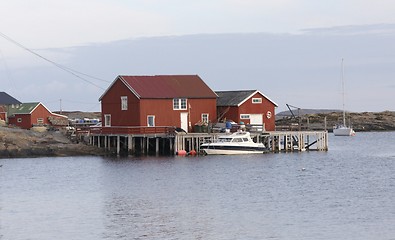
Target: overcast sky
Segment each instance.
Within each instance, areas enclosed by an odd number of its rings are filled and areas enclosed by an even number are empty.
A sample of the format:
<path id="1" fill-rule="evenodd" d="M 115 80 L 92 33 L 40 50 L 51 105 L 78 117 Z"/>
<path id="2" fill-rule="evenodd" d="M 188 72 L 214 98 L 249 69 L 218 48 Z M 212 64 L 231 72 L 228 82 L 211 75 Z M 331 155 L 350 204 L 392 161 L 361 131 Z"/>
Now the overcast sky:
<path id="1" fill-rule="evenodd" d="M 0 80 L 3 90 L 23 101 L 41 101 L 52 110 L 59 110 L 61 97 L 64 110 L 101 110 L 97 99 L 117 74 L 198 74 L 215 90 L 259 89 L 279 104 L 279 109 L 283 110 L 285 103 L 307 108 L 340 108 L 340 61 L 345 58 L 347 86 L 347 108 L 352 111 L 372 111 L 395 110 L 395 80 L 395 52 L 393 44 L 395 37 L 395 2 L 388 0 L 341 0 L 325 1 L 303 0 L 206 0 L 196 1 L 174 0 L 87 0 L 81 1 L 69 0 L 2 1 L 0 9 L 0 32 L 27 48 L 55 62 L 101 79 L 94 79 L 81 75 L 75 76 L 60 70 L 51 64 L 30 53 L 9 40 L 0 37 Z"/>

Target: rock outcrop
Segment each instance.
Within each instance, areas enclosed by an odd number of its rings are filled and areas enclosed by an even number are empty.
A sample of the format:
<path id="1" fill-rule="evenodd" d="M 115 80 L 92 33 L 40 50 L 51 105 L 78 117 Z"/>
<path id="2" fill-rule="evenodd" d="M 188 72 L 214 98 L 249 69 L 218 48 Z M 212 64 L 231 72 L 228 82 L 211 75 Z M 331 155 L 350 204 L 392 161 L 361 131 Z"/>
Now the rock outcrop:
<path id="1" fill-rule="evenodd" d="M 30 157 L 55 156 L 66 156 L 89 155 L 104 155 L 104 152 L 96 147 L 90 146 L 83 143 L 74 143 L 69 139 L 60 131 L 38 131 L 18 129 L 16 128 L 0 127 L 0 158 Z"/>

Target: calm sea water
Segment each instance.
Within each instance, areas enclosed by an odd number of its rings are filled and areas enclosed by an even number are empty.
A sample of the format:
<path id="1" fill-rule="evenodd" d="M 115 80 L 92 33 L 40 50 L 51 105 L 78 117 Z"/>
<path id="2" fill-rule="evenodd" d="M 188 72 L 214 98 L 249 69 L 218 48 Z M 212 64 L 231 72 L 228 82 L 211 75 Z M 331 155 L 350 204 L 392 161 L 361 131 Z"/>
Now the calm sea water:
<path id="1" fill-rule="evenodd" d="M 91 157 L 0 159 L 0 240 L 63 240 L 134 239 L 336 239 L 395 239 L 395 132 L 382 133 L 358 133 L 356 137 L 330 137 L 330 150 L 326 152 L 314 152 L 270 154 L 250 156 L 234 156 L 113 158 Z"/>

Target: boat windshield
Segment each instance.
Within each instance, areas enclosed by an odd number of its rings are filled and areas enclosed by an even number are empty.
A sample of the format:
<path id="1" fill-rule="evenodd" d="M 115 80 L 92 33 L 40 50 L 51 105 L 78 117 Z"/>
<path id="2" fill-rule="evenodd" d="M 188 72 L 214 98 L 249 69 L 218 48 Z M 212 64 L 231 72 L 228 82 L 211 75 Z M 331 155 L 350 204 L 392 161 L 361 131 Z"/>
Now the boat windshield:
<path id="1" fill-rule="evenodd" d="M 243 139 L 241 138 L 235 138 L 231 141 L 234 142 L 243 142 Z"/>
<path id="2" fill-rule="evenodd" d="M 221 142 L 231 142 L 232 140 L 232 138 L 219 138 L 218 141 Z"/>

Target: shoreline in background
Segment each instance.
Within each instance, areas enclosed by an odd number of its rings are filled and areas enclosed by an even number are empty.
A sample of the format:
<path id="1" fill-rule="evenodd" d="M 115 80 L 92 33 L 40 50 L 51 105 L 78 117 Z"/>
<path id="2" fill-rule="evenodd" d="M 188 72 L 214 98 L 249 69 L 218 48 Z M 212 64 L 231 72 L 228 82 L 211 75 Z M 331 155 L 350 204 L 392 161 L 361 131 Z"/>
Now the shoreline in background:
<path id="1" fill-rule="evenodd" d="M 106 155 L 105 151 L 96 147 L 88 145 L 84 143 L 74 143 L 61 131 L 47 131 L 41 132 L 30 130 L 25 130 L 17 128 L 4 127 L 0 127 L 0 158 L 14 158 L 35 157 L 66 156 L 84 156 L 88 155 L 95 156 L 99 156 Z M 395 131 L 395 112 L 386 111 L 377 113 L 368 112 L 362 113 L 348 113 L 348 118 L 356 132 L 383 131 Z M 341 112 L 334 112 L 330 113 L 314 113 L 302 115 L 300 119 L 287 117 L 276 121 L 276 125 L 280 131 L 282 126 L 292 126 L 295 131 L 299 127 L 295 125 L 301 123 L 302 130 L 324 130 L 324 122 L 325 116 L 327 121 L 327 129 L 332 131 L 332 126 L 336 124 L 341 117 Z M 80 113 L 85 115 L 88 113 Z"/>
<path id="2" fill-rule="evenodd" d="M 338 111 L 334 112 L 329 112 L 326 110 L 315 110 L 301 109 L 299 112 L 299 119 L 298 116 L 298 110 L 294 111 L 295 117 L 292 117 L 291 113 L 282 112 L 276 116 L 276 129 L 279 130 L 292 126 L 293 129 L 298 129 L 299 125 L 304 130 L 325 130 L 325 118 L 326 120 L 326 129 L 330 132 L 332 131 L 334 126 L 342 123 L 342 112 Z M 353 127 L 356 132 L 383 131 L 395 131 L 395 111 L 385 111 L 383 112 L 364 112 L 360 113 L 350 112 L 346 113 L 346 120 L 347 124 Z"/>

